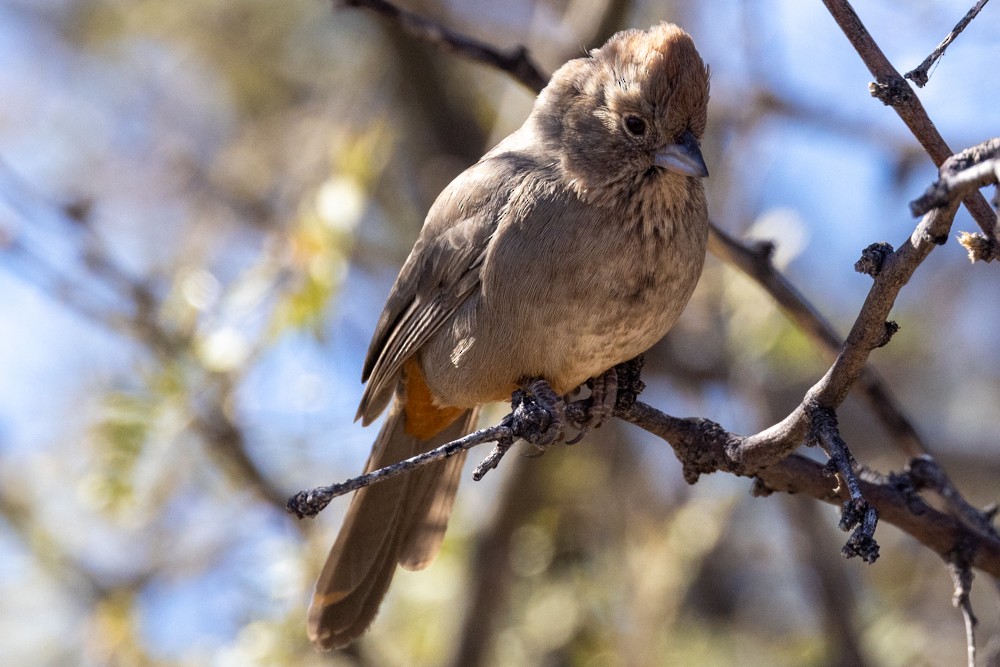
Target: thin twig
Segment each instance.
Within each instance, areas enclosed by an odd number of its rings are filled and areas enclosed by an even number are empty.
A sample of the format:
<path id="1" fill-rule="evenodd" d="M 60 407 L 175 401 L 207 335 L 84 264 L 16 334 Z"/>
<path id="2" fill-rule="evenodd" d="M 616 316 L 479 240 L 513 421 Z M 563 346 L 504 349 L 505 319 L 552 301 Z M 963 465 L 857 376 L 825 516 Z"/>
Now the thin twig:
<path id="1" fill-rule="evenodd" d="M 871 86 L 872 94 L 895 110 L 936 165 L 940 167 L 953 153 L 932 122 L 915 93 L 884 54 L 847 0 L 823 0 L 826 7 L 876 80 Z M 987 238 L 996 240 L 998 236 L 996 217 L 985 198 L 978 192 L 969 192 L 962 201 Z"/>
<path id="2" fill-rule="evenodd" d="M 904 76 L 912 81 L 919 87 L 923 87 L 929 81 L 929 71 L 936 61 L 941 58 L 948 47 L 979 13 L 989 0 L 978 0 L 975 4 L 919 66 L 908 72 Z"/>
<path id="3" fill-rule="evenodd" d="M 314 516 L 320 512 L 335 498 L 371 485 L 400 475 L 433 462 L 448 458 L 477 445 L 489 442 L 513 442 L 513 432 L 511 426 L 512 415 L 508 415 L 500 424 L 483 429 L 425 452 L 347 480 L 343 482 L 299 492 L 287 500 L 286 510 L 301 519 L 307 516 Z"/>
<path id="4" fill-rule="evenodd" d="M 973 611 L 970 596 L 974 575 L 970 566 L 968 558 L 969 546 L 964 542 L 960 542 L 958 546 L 950 553 L 946 555 L 948 569 L 953 581 L 953 605 L 962 612 L 966 632 L 967 652 L 967 667 L 976 667 L 976 650 L 975 629 L 978 621 Z"/>
<path id="5" fill-rule="evenodd" d="M 935 206 L 939 206 L 956 197 L 990 184 L 997 184 L 1000 194 L 1000 136 L 986 141 L 963 151 L 948 159 L 939 170 L 939 179 L 928 187 L 924 194 L 910 203 L 911 211 L 916 215 L 921 215 Z M 979 261 L 990 262 L 1000 257 L 1000 241 L 984 234 L 963 232 L 959 236 L 958 242 L 967 250 L 971 262 Z M 1000 227 L 1000 212 L 996 222 Z"/>
<path id="6" fill-rule="evenodd" d="M 516 80 L 536 92 L 540 91 L 546 84 L 547 78 L 533 61 L 525 47 L 521 46 L 505 53 L 489 45 L 451 30 L 436 22 L 414 13 L 399 8 L 384 0 L 335 0 L 335 4 L 368 9 L 384 16 L 396 22 L 408 32 L 417 37 L 438 45 L 450 51 L 479 62 L 488 64 L 511 75 Z"/>
<path id="7" fill-rule="evenodd" d="M 963 196 L 968 192 L 998 182 L 998 170 L 1000 170 L 1000 136 L 965 150 L 950 158 L 941 166 L 939 178 L 919 197 L 910 203 L 910 209 L 914 216 L 919 216 L 936 207 L 941 206 L 957 196 Z"/>
<path id="8" fill-rule="evenodd" d="M 949 512 L 980 538 L 989 539 L 1000 539 L 1000 535 L 992 524 L 995 508 L 981 510 L 968 503 L 945 474 L 936 460 L 929 456 L 922 456 L 911 461 L 905 471 L 916 490 L 929 489 L 938 495 L 947 505 Z"/>
<path id="9" fill-rule="evenodd" d="M 433 462 L 447 458 L 481 444 L 494 441 L 497 445 L 476 468 L 472 477 L 477 481 L 498 465 L 501 459 L 519 439 L 537 446 L 553 435 L 551 410 L 545 408 L 546 398 L 519 389 L 512 393 L 511 411 L 496 426 L 488 427 L 425 452 L 339 483 L 299 492 L 287 501 L 285 510 L 301 518 L 316 515 L 324 509 L 332 499 L 405 473 Z M 644 362 L 642 355 L 615 367 L 620 379 L 619 389 L 616 396 L 615 415 L 631 409 L 644 386 L 639 376 Z M 566 426 L 580 431 L 588 426 L 595 397 L 591 396 L 564 404 Z M 545 387 L 551 392 L 546 382 Z"/>
<path id="10" fill-rule="evenodd" d="M 488 456 L 475 467 L 472 477 L 476 481 L 480 481 L 491 469 L 496 469 L 504 455 L 512 448 L 515 443 L 515 439 L 511 438 L 500 438 L 496 439 L 496 444 Z"/>
<path id="11" fill-rule="evenodd" d="M 838 475 L 845 485 L 848 496 L 843 505 L 840 526 L 843 531 L 855 529 L 841 553 L 848 557 L 860 556 L 865 562 L 874 563 L 879 556 L 879 548 L 874 538 L 878 517 L 877 511 L 869 505 L 862 493 L 859 479 L 856 473 L 856 462 L 840 434 L 836 416 L 833 409 L 816 404 L 807 406 L 807 412 L 811 425 L 811 435 L 827 454 L 829 459 L 827 467 Z"/>

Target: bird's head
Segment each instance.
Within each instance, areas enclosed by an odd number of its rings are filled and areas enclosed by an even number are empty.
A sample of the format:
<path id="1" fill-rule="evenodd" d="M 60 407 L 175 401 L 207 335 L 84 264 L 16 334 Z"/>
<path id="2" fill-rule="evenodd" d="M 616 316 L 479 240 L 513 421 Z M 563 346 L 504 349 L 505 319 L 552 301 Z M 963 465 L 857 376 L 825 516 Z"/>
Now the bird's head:
<path id="1" fill-rule="evenodd" d="M 588 57 L 570 61 L 557 71 L 534 109 L 544 136 L 560 145 L 564 170 L 581 193 L 594 195 L 623 188 L 633 190 L 644 181 L 672 174 L 689 178 L 703 178 L 708 173 L 698 145 L 706 126 L 710 76 L 690 36 L 674 24 L 662 23 L 647 30 L 630 30 L 617 33 L 600 48 L 591 51 Z"/>

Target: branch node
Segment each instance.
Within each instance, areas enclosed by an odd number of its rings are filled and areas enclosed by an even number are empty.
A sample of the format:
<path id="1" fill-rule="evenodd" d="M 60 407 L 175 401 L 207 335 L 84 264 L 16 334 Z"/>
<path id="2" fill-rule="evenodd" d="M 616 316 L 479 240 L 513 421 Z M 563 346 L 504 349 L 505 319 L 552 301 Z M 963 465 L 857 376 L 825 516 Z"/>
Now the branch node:
<path id="1" fill-rule="evenodd" d="M 904 74 L 904 77 L 914 82 L 920 88 L 924 87 L 929 82 L 929 66 L 926 70 L 921 66 Z"/>
<path id="2" fill-rule="evenodd" d="M 846 500 L 842 508 L 840 528 L 845 531 L 854 529 L 841 551 L 846 558 L 859 557 L 868 564 L 873 564 L 879 558 L 879 546 L 874 536 L 878 520 L 878 513 L 876 509 L 868 504 L 865 500 Z"/>
<path id="3" fill-rule="evenodd" d="M 892 472 L 888 476 L 888 484 L 895 490 L 902 495 L 906 503 L 907 510 L 915 515 L 919 515 L 923 514 L 927 511 L 928 506 L 920 496 L 918 490 L 915 486 L 913 477 L 907 472 L 900 473 Z"/>
<path id="4" fill-rule="evenodd" d="M 474 481 L 480 481 L 489 471 L 497 467 L 502 457 L 513 447 L 515 440 L 512 435 L 507 434 L 499 437 L 493 449 L 487 457 L 477 465 L 473 472 L 472 476 Z"/>
<path id="5" fill-rule="evenodd" d="M 886 260 L 894 251 L 893 246 L 887 242 L 875 242 L 868 246 L 863 250 L 860 259 L 853 265 L 856 272 L 865 274 L 874 278 L 879 275 Z"/>
<path id="6" fill-rule="evenodd" d="M 693 418 L 684 420 L 686 428 L 684 433 L 674 447 L 677 456 L 682 465 L 683 477 L 688 484 L 695 484 L 702 474 L 709 474 L 721 470 L 732 470 L 732 462 L 738 459 L 738 452 L 742 442 L 724 429 L 716 422 L 702 418 Z"/>
<path id="7" fill-rule="evenodd" d="M 899 331 L 900 327 L 897 322 L 889 320 L 884 323 L 884 331 L 882 336 L 875 344 L 876 349 L 888 345 L 894 335 Z"/>
<path id="8" fill-rule="evenodd" d="M 977 189 L 992 183 L 996 184 L 1000 178 L 1000 165 L 997 160 L 1000 156 L 1000 136 L 980 143 L 950 156 L 941 164 L 937 180 L 929 186 L 922 195 L 910 203 L 911 213 L 916 217 L 943 206 L 953 199 L 963 197 Z M 995 235 L 995 230 L 977 219 L 986 236 Z"/>
<path id="9" fill-rule="evenodd" d="M 868 88 L 871 95 L 880 101 L 886 106 L 896 106 L 905 104 L 909 102 L 913 96 L 912 90 L 904 78 L 896 75 L 882 79 L 876 82 L 870 82 Z"/>
<path id="10" fill-rule="evenodd" d="M 767 497 L 773 494 L 775 490 L 769 487 L 765 481 L 759 477 L 754 477 L 752 481 L 750 492 L 751 496 L 757 498 Z M 794 494 L 794 491 L 788 491 L 789 495 Z"/>
<path id="11" fill-rule="evenodd" d="M 297 493 L 286 501 L 286 511 L 300 519 L 314 516 L 321 512 L 331 501 L 336 496 L 331 493 L 326 492 L 329 487 L 322 487 Z"/>
<path id="12" fill-rule="evenodd" d="M 921 230 L 921 235 L 926 241 L 938 246 L 942 246 L 946 244 L 949 236 L 945 233 L 940 234 L 932 233 L 929 229 L 925 228 Z"/>
<path id="13" fill-rule="evenodd" d="M 970 262 L 974 263 L 978 261 L 991 262 L 1000 256 L 1000 245 L 994 240 L 989 238 L 984 234 L 980 232 L 961 232 L 957 239 L 959 244 L 963 246 L 967 251 Z"/>
<path id="14" fill-rule="evenodd" d="M 829 458 L 827 467 L 836 473 L 848 496 L 842 507 L 840 526 L 843 531 L 854 529 L 841 552 L 848 558 L 858 556 L 868 563 L 874 563 L 879 555 L 879 547 L 874 537 L 878 521 L 878 512 L 867 501 L 861 492 L 861 483 L 855 471 L 856 463 L 846 444 L 840 435 L 836 413 L 832 408 L 821 405 L 816 400 L 810 400 L 805 408 L 810 421 L 810 438 L 816 441 L 826 452 Z"/>

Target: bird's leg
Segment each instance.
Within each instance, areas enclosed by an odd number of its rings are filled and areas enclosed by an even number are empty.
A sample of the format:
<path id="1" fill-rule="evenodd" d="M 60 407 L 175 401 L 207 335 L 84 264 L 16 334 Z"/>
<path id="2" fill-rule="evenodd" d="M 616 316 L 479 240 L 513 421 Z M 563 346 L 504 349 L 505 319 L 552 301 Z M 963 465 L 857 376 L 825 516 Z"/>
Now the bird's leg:
<path id="1" fill-rule="evenodd" d="M 527 396 L 522 397 L 519 405 L 515 406 L 515 418 L 518 411 L 528 413 L 524 416 L 530 420 L 537 426 L 529 433 L 525 433 L 522 437 L 541 451 L 553 444 L 563 439 L 564 431 L 567 422 L 565 414 L 565 400 L 554 391 L 546 379 L 539 378 L 522 382 L 521 387 L 524 392 L 532 397 L 533 401 L 526 400 Z"/>
<path id="2" fill-rule="evenodd" d="M 616 392 L 614 408 L 619 411 L 628 411 L 635 403 L 639 394 L 644 390 L 645 386 L 641 379 L 641 373 L 644 363 L 644 355 L 639 355 L 631 360 L 617 365 L 614 369 L 616 373 Z"/>
<path id="3" fill-rule="evenodd" d="M 618 376 L 616 367 L 613 367 L 600 375 L 588 380 L 587 384 L 591 391 L 590 402 L 587 419 L 578 425 L 580 432 L 571 440 L 567 441 L 567 445 L 577 444 L 588 432 L 601 426 L 613 416 L 617 401 L 618 389 Z"/>
<path id="4" fill-rule="evenodd" d="M 565 428 L 570 425 L 581 431 L 565 444 L 576 444 L 590 431 L 601 426 L 614 416 L 616 410 L 627 411 L 645 387 L 640 377 L 644 358 L 640 355 L 631 360 L 618 365 L 587 381 L 592 395 L 587 399 L 571 401 L 574 391 L 564 397 L 557 395 L 548 382 L 541 378 L 525 379 L 512 396 L 512 411 L 510 416 L 513 421 L 515 436 L 533 444 L 541 452 L 549 446 L 564 439 Z"/>

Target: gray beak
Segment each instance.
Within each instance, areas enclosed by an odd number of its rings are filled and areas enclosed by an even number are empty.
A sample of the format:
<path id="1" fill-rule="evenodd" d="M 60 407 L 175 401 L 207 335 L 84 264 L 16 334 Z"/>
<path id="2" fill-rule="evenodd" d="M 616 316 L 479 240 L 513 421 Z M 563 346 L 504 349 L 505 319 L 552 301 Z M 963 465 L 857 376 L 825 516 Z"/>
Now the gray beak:
<path id="1" fill-rule="evenodd" d="M 654 165 L 669 171 L 691 177 L 703 178 L 709 176 L 708 171 L 697 140 L 691 132 L 685 131 L 676 143 L 667 145 L 657 150 L 654 156 Z"/>

